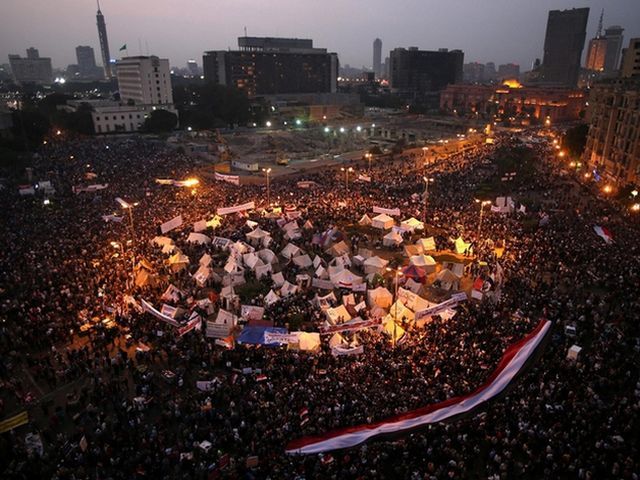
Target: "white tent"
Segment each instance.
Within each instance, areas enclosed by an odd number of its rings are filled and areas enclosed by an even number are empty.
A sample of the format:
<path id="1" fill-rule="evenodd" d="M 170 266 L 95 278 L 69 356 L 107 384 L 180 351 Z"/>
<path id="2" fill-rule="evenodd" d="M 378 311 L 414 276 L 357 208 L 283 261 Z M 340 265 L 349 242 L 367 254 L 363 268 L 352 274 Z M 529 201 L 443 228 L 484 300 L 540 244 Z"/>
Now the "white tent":
<path id="1" fill-rule="evenodd" d="M 310 267 L 314 264 L 308 254 L 304 254 L 293 258 L 293 262 L 299 267 L 305 269 Z"/>
<path id="2" fill-rule="evenodd" d="M 410 218 L 401 222 L 401 227 L 409 231 L 424 230 L 424 223 L 418 220 L 413 217 Z"/>
<path id="3" fill-rule="evenodd" d="M 383 321 L 383 328 L 386 333 L 390 336 L 393 342 L 396 342 L 404 336 L 405 332 L 403 328 L 396 322 L 391 318 L 385 318 Z"/>
<path id="4" fill-rule="evenodd" d="M 367 297 L 368 303 L 370 307 L 377 306 L 383 308 L 387 308 L 391 306 L 393 300 L 393 296 L 389 290 L 381 286 L 375 289 L 367 291 Z"/>
<path id="5" fill-rule="evenodd" d="M 463 242 L 465 241 L 461 238 L 463 237 L 458 237 L 455 241 L 455 247 L 456 253 L 460 254 L 464 254 L 465 252 L 470 247 L 471 243 Z"/>
<path id="6" fill-rule="evenodd" d="M 273 264 L 278 263 L 277 256 L 272 250 L 266 248 L 261 250 L 260 249 L 257 253 L 257 254 L 262 261 L 267 264 Z"/>
<path id="7" fill-rule="evenodd" d="M 208 267 L 210 266 L 212 261 L 212 257 L 208 254 L 207 253 L 203 254 L 199 261 L 199 265 L 203 266 Z"/>
<path id="8" fill-rule="evenodd" d="M 313 223 L 309 220 L 308 220 L 304 223 L 303 228 L 303 229 L 308 230 L 310 230 L 314 228 Z"/>
<path id="9" fill-rule="evenodd" d="M 242 258 L 244 265 L 251 269 L 251 270 L 255 270 L 256 267 L 264 265 L 263 261 L 260 259 L 258 255 L 252 252 L 243 255 Z"/>
<path id="10" fill-rule="evenodd" d="M 263 230 L 258 226 L 256 229 L 250 232 L 246 235 L 247 241 L 251 244 L 255 246 L 263 245 L 266 238 L 270 237 L 269 232 Z"/>
<path id="11" fill-rule="evenodd" d="M 398 246 L 402 243 L 403 239 L 401 235 L 395 232 L 391 231 L 383 237 L 383 245 L 389 247 Z"/>
<path id="12" fill-rule="evenodd" d="M 211 243 L 211 238 L 206 235 L 199 233 L 194 232 L 190 233 L 187 239 L 187 243 L 192 243 L 202 245 Z"/>
<path id="13" fill-rule="evenodd" d="M 362 278 L 354 274 L 348 270 L 343 270 L 333 276 L 330 276 L 331 282 L 337 287 L 347 288 L 351 288 L 355 285 L 362 284 Z"/>
<path id="14" fill-rule="evenodd" d="M 380 214 L 372 219 L 372 227 L 385 230 L 393 228 L 394 223 L 394 219 L 386 214 Z"/>
<path id="15" fill-rule="evenodd" d="M 271 272 L 272 272 L 272 268 L 271 264 L 267 264 L 265 265 L 261 265 L 256 267 L 255 270 L 255 274 L 257 279 L 259 280 L 264 277 L 268 277 Z"/>
<path id="16" fill-rule="evenodd" d="M 333 258 L 329 263 L 329 267 L 336 267 L 345 268 L 351 266 L 351 259 L 348 257 L 350 256 L 346 254 L 341 256 Z"/>
<path id="17" fill-rule="evenodd" d="M 243 268 L 234 257 L 230 256 L 227 262 L 224 267 L 224 271 L 229 274 L 236 273 L 236 274 L 241 273 L 245 270 Z"/>
<path id="18" fill-rule="evenodd" d="M 280 292 L 282 296 L 288 296 L 296 293 L 298 289 L 298 287 L 285 280 L 284 284 L 282 285 L 281 290 Z"/>
<path id="19" fill-rule="evenodd" d="M 448 269 L 443 269 L 436 275 L 436 280 L 440 282 L 440 288 L 447 290 L 457 290 L 459 285 L 459 280 L 457 276 L 452 272 Z"/>
<path id="20" fill-rule="evenodd" d="M 329 347 L 333 347 L 346 343 L 345 339 L 338 333 L 334 333 L 336 334 L 332 335 L 329 341 Z"/>
<path id="21" fill-rule="evenodd" d="M 237 296 L 236 295 L 233 286 L 229 285 L 230 286 L 226 286 L 221 289 L 220 296 L 221 298 L 232 299 Z"/>
<path id="22" fill-rule="evenodd" d="M 405 283 L 404 287 L 412 292 L 416 294 L 418 294 L 421 289 L 423 285 L 421 283 L 417 282 L 411 278 L 409 278 Z"/>
<path id="23" fill-rule="evenodd" d="M 200 232 L 206 230 L 207 226 L 207 224 L 206 220 L 200 220 L 202 221 L 198 221 L 193 224 L 193 228 L 194 232 Z"/>
<path id="24" fill-rule="evenodd" d="M 420 249 L 421 247 L 422 253 L 423 253 L 436 250 L 436 247 L 434 237 L 429 237 L 427 238 L 422 238 L 417 241 L 416 244 Z"/>
<path id="25" fill-rule="evenodd" d="M 275 286 L 279 288 L 285 283 L 284 274 L 283 276 L 282 272 L 277 272 L 279 273 L 272 274 L 271 277 L 272 281 L 273 281 Z"/>
<path id="26" fill-rule="evenodd" d="M 423 269 L 427 273 L 431 273 L 435 272 L 436 266 L 436 261 L 431 256 L 425 255 L 417 255 L 410 257 L 410 263 L 415 266 Z"/>
<path id="27" fill-rule="evenodd" d="M 302 253 L 301 249 L 295 245 L 291 243 L 288 243 L 283 249 L 280 254 L 285 258 L 290 259 Z"/>
<path id="28" fill-rule="evenodd" d="M 377 256 L 375 256 L 365 260 L 363 263 L 364 267 L 364 270 L 366 274 L 378 273 L 382 274 L 389 262 Z"/>
<path id="29" fill-rule="evenodd" d="M 327 320 L 329 324 L 334 325 L 345 322 L 351 320 L 351 316 L 344 305 L 340 305 L 334 308 L 328 308 L 325 312 L 327 316 Z"/>
<path id="30" fill-rule="evenodd" d="M 372 221 L 370 217 L 366 214 L 364 214 L 358 222 L 359 225 L 364 226 L 370 226 L 372 225 Z"/>
<path id="31" fill-rule="evenodd" d="M 297 343 L 298 349 L 303 351 L 307 351 L 316 352 L 320 349 L 321 343 L 320 338 L 320 334 L 316 332 L 312 333 L 297 331 L 299 332 L 290 332 L 296 339 L 294 343 Z"/>
<path id="32" fill-rule="evenodd" d="M 390 306 L 388 315 L 384 319 L 385 322 L 389 320 L 396 320 L 399 322 L 403 320 L 408 321 L 412 321 L 415 317 L 414 312 L 405 306 L 401 300 L 397 300 L 395 303 Z"/>
<path id="33" fill-rule="evenodd" d="M 316 269 L 314 274 L 317 278 L 324 279 L 328 278 L 329 276 L 325 268 L 321 265 L 319 265 Z"/>
<path id="34" fill-rule="evenodd" d="M 280 297 L 272 290 L 271 289 L 264 299 L 264 303 L 267 305 L 270 305 L 280 300 Z"/>
<path id="35" fill-rule="evenodd" d="M 193 278 L 201 288 L 203 286 L 209 278 L 211 271 L 208 266 L 203 266 L 201 265 L 198 269 L 193 276 Z"/>
<path id="36" fill-rule="evenodd" d="M 326 252 L 334 257 L 342 257 L 350 253 L 350 249 L 348 245 L 344 241 L 340 241 L 332 246 L 332 247 L 326 250 Z"/>

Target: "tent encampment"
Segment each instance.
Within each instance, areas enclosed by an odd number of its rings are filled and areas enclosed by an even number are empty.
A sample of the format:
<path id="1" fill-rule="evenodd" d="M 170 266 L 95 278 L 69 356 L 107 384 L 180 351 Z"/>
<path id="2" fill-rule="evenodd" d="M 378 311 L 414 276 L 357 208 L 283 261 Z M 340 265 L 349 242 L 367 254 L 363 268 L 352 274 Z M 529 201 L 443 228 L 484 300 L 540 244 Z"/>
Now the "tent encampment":
<path id="1" fill-rule="evenodd" d="M 372 307 L 377 306 L 385 309 L 390 307 L 393 301 L 393 296 L 389 290 L 381 286 L 377 288 L 372 290 L 367 291 L 367 298 L 369 306 Z"/>
<path id="2" fill-rule="evenodd" d="M 409 219 L 402 221 L 400 226 L 405 229 L 411 231 L 411 232 L 424 230 L 424 223 L 418 220 L 413 217 L 409 218 Z"/>
<path id="3" fill-rule="evenodd" d="M 437 274 L 436 279 L 440 284 L 440 288 L 447 290 L 457 290 L 459 287 L 459 279 L 451 270 L 447 269 L 443 269 Z"/>
<path id="4" fill-rule="evenodd" d="M 211 243 L 211 238 L 206 235 L 199 233 L 193 232 L 191 233 L 190 233 L 187 239 L 187 243 L 192 243 L 200 245 L 205 245 Z"/>
<path id="5" fill-rule="evenodd" d="M 378 215 L 372 219 L 372 227 L 379 229 L 385 230 L 393 228 L 394 223 L 394 219 L 391 217 L 383 213 Z"/>
<path id="6" fill-rule="evenodd" d="M 364 226 L 371 226 L 372 224 L 372 219 L 366 214 L 364 214 L 360 219 L 358 222 L 359 225 Z"/>
<path id="7" fill-rule="evenodd" d="M 465 241 L 461 238 L 463 237 L 458 237 L 455 241 L 455 247 L 456 253 L 461 254 L 463 254 L 468 251 L 468 250 L 471 245 L 471 243 L 463 242 Z"/>
<path id="8" fill-rule="evenodd" d="M 389 247 L 395 247 L 400 245 L 403 241 L 403 239 L 401 235 L 396 232 L 390 231 L 392 232 L 387 233 L 383 238 L 383 245 Z"/>
<path id="9" fill-rule="evenodd" d="M 419 267 L 425 271 L 425 273 L 429 274 L 435 272 L 436 266 L 436 262 L 432 256 L 420 254 L 422 255 L 417 255 L 410 257 L 410 264 Z"/>
<path id="10" fill-rule="evenodd" d="M 385 269 L 389 262 L 377 256 L 375 256 L 365 260 L 363 263 L 365 274 L 377 273 L 382 274 L 384 273 Z"/>
<path id="11" fill-rule="evenodd" d="M 300 248 L 295 245 L 291 243 L 288 243 L 283 249 L 280 253 L 283 257 L 287 259 L 291 259 L 296 256 L 302 254 L 302 252 Z"/>

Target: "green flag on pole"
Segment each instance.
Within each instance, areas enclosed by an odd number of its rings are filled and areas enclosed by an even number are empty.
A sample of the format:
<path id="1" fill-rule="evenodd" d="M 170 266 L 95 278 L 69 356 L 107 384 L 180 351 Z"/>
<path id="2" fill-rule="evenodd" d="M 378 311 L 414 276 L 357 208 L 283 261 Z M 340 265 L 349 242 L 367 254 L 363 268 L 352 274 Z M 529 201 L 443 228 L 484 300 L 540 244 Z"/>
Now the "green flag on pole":
<path id="1" fill-rule="evenodd" d="M 118 50 L 121 51 L 125 50 L 127 49 L 127 45 L 125 44 Z"/>

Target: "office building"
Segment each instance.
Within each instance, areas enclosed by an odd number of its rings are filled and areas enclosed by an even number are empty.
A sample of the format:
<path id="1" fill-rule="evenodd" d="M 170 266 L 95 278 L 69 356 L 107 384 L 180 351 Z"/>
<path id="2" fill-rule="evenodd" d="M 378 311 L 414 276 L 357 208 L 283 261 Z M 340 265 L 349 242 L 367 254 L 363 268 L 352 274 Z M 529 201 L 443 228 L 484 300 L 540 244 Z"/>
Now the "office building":
<path id="1" fill-rule="evenodd" d="M 577 86 L 581 63 L 581 58 L 586 36 L 586 27 L 590 8 L 580 8 L 568 10 L 553 10 L 549 12 L 544 45 L 544 55 L 542 65 L 542 82 L 573 87 Z"/>
<path id="2" fill-rule="evenodd" d="M 27 50 L 27 57 L 23 58 L 18 55 L 9 55 L 9 61 L 14 81 L 19 84 L 31 83 L 36 84 L 52 84 L 53 78 L 51 58 L 40 57 L 37 49 L 32 47 Z"/>
<path id="3" fill-rule="evenodd" d="M 629 43 L 629 45 L 624 51 L 620 69 L 621 76 L 626 78 L 640 75 L 640 38 L 632 38 Z"/>
<path id="4" fill-rule="evenodd" d="M 92 80 L 103 79 L 103 70 L 96 65 L 94 51 L 92 47 L 88 46 L 78 46 L 76 49 L 77 65 L 78 75 L 81 79 Z"/>
<path id="5" fill-rule="evenodd" d="M 497 79 L 497 74 L 496 67 L 494 62 L 487 62 L 485 65 L 485 70 L 484 77 L 485 81 L 493 81 Z"/>
<path id="6" fill-rule="evenodd" d="M 116 71 L 121 102 L 132 102 L 138 105 L 173 105 L 169 59 L 161 59 L 156 56 L 135 56 L 131 57 L 125 57 L 116 62 Z"/>
<path id="7" fill-rule="evenodd" d="M 397 48 L 391 51 L 390 58 L 390 88 L 397 93 L 416 96 L 427 93 L 440 91 L 450 84 L 461 83 L 463 79 L 463 65 L 464 55 L 461 50 L 451 50 L 441 49 L 437 51 L 430 51 L 420 50 L 416 47 L 407 48 Z"/>
<path id="8" fill-rule="evenodd" d="M 104 74 L 107 79 L 112 79 L 111 60 L 108 39 L 105 21 L 98 2 L 98 8 L 96 17 L 101 51 L 104 71 Z"/>
<path id="9" fill-rule="evenodd" d="M 512 63 L 505 64 L 499 65 L 498 69 L 497 76 L 499 80 L 512 79 L 518 79 L 520 75 L 520 65 Z"/>
<path id="10" fill-rule="evenodd" d="M 637 185 L 640 180 L 640 79 L 635 78 L 613 80 L 596 84 L 591 89 L 589 99 L 589 128 L 583 160 L 589 167 L 590 171 L 596 170 L 598 174 L 604 181 L 623 186 L 631 183 Z"/>
<path id="11" fill-rule="evenodd" d="M 590 70 L 601 72 L 605 71 L 605 60 L 607 48 L 607 39 L 603 37 L 595 37 L 589 41 L 589 43 L 585 67 Z"/>
<path id="12" fill-rule="evenodd" d="M 623 33 L 624 29 L 620 26 L 617 25 L 611 26 L 605 29 L 605 36 L 607 43 L 607 45 L 604 63 L 604 72 L 614 72 L 618 70 L 618 65 L 620 60 L 620 56 L 623 43 Z"/>
<path id="13" fill-rule="evenodd" d="M 311 39 L 297 39 L 262 37 L 239 37 L 238 41 L 239 51 L 206 51 L 203 57 L 203 68 L 206 81 L 237 88 L 245 92 L 250 97 L 278 94 L 295 93 L 336 93 L 339 66 L 337 54 L 328 52 L 322 48 L 314 48 Z"/>
<path id="14" fill-rule="evenodd" d="M 198 76 L 200 71 L 200 70 L 196 61 L 194 60 L 188 60 L 187 64 L 187 68 L 188 70 L 190 75 L 194 76 Z"/>
<path id="15" fill-rule="evenodd" d="M 471 83 L 480 83 L 484 82 L 485 78 L 485 65 L 477 62 L 472 62 L 463 65 L 463 78 L 464 82 Z"/>
<path id="16" fill-rule="evenodd" d="M 382 41 L 378 38 L 376 38 L 373 43 L 373 70 L 376 78 L 380 78 L 383 74 L 382 67 Z"/>

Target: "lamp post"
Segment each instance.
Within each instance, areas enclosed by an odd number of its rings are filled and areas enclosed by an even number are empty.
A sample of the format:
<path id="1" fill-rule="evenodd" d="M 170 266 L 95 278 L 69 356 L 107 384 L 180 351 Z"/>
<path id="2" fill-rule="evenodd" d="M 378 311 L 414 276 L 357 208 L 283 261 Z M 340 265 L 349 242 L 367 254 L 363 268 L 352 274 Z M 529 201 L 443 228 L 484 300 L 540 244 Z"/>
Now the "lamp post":
<path id="1" fill-rule="evenodd" d="M 423 179 L 425 183 L 424 202 L 423 223 L 426 224 L 426 212 L 428 200 L 429 192 L 429 183 L 435 182 L 433 181 L 436 179 L 424 176 L 423 175 Z"/>
<path id="2" fill-rule="evenodd" d="M 265 172 L 266 176 L 267 188 L 267 205 L 270 205 L 270 176 L 271 168 L 266 168 L 268 169 L 263 168 L 262 171 Z"/>
<path id="3" fill-rule="evenodd" d="M 483 217 L 483 212 L 484 206 L 489 204 L 492 202 L 487 200 L 485 201 L 481 201 L 477 199 L 476 198 L 476 203 L 480 203 L 481 208 L 480 209 L 480 213 L 478 231 L 478 238 L 480 238 L 481 233 L 481 229 Z"/>
<path id="4" fill-rule="evenodd" d="M 371 169 L 371 164 L 372 154 L 370 153 L 366 153 L 365 155 L 365 159 L 366 157 L 368 161 L 368 166 L 370 172 Z"/>
<path id="5" fill-rule="evenodd" d="M 394 320 L 393 344 L 394 349 L 396 345 L 396 339 L 398 315 L 398 291 L 399 277 L 403 275 L 402 271 L 398 267 L 395 271 L 395 297 Z M 390 268 L 385 269 L 389 272 L 393 270 Z"/>
<path id="6" fill-rule="evenodd" d="M 117 197 L 116 200 L 122 208 L 128 211 L 129 216 L 130 224 L 132 239 L 133 244 L 135 245 L 136 236 L 132 213 L 133 207 L 137 206 L 137 202 L 132 204 L 125 201 L 119 197 Z"/>
<path id="7" fill-rule="evenodd" d="M 350 172 L 353 172 L 353 168 L 352 167 L 348 167 L 348 168 L 341 167 L 341 171 L 344 171 L 345 173 L 345 186 L 347 194 L 348 194 L 349 190 L 348 181 L 348 176 Z"/>
<path id="8" fill-rule="evenodd" d="M 125 254 L 125 248 L 123 243 L 119 241 L 111 241 L 110 244 L 114 249 L 118 249 L 118 248 L 122 251 L 123 257 Z M 133 250 L 131 250 L 132 256 L 132 282 L 135 282 L 135 256 Z"/>
<path id="9" fill-rule="evenodd" d="M 424 164 L 426 167 L 427 162 L 426 162 L 428 147 L 424 146 L 422 147 L 423 155 Z"/>

